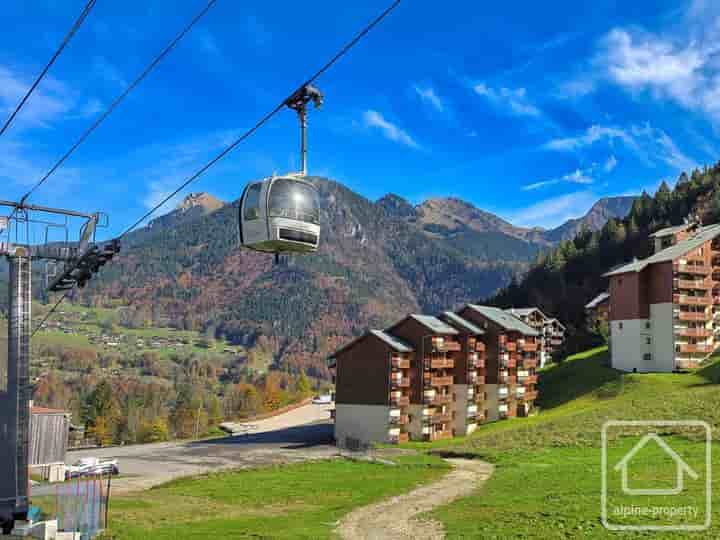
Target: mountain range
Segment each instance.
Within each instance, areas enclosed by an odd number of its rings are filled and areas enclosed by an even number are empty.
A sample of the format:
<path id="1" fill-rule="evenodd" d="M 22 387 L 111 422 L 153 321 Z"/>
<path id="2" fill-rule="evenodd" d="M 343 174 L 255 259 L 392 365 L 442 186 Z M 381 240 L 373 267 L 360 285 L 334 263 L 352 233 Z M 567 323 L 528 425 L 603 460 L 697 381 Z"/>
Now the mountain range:
<path id="1" fill-rule="evenodd" d="M 146 320 L 156 325 L 201 330 L 270 355 L 277 366 L 294 372 L 304 368 L 310 375 L 327 376 L 324 360 L 328 354 L 369 327 L 384 327 L 409 312 L 432 313 L 488 297 L 517 275 L 526 272 L 541 250 L 547 250 L 585 226 L 595 230 L 610 217 L 624 216 L 632 206 L 633 197 L 601 198 L 585 216 L 549 230 L 517 227 L 499 217 L 458 198 L 432 198 L 416 206 L 392 193 L 373 202 L 331 179 L 312 177 L 321 197 L 321 247 L 313 256 L 287 256 L 275 265 L 272 256 L 241 249 L 238 243 L 238 201 L 226 203 L 206 193 L 192 193 L 174 210 L 125 237 L 121 254 L 83 289 L 76 292 L 75 301 L 100 306 L 126 305 L 136 320 Z"/>

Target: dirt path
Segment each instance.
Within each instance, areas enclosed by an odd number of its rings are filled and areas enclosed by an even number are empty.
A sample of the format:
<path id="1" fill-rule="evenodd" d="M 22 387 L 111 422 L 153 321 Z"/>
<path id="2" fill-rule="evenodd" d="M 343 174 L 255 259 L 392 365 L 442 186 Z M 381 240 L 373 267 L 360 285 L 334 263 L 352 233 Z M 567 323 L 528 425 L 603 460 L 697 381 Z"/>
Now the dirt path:
<path id="1" fill-rule="evenodd" d="M 340 521 L 337 531 L 343 540 L 442 540 L 445 535 L 441 524 L 435 521 L 420 521 L 414 517 L 455 500 L 468 495 L 483 484 L 492 475 L 494 467 L 490 464 L 479 460 L 453 459 L 445 459 L 454 467 L 452 471 L 438 481 L 422 486 L 406 494 L 354 510 Z"/>

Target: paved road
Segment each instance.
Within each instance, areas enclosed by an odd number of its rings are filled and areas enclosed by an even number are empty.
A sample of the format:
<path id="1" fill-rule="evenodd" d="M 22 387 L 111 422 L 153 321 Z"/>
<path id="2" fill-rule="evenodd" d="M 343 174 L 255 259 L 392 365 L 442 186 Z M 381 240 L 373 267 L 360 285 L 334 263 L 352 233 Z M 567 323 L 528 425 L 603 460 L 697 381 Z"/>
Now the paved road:
<path id="1" fill-rule="evenodd" d="M 307 405 L 278 416 L 250 423 L 257 428 L 249 434 L 192 442 L 170 442 L 99 449 L 73 451 L 68 453 L 67 462 L 72 463 L 83 457 L 117 458 L 122 477 L 113 481 L 113 493 L 141 490 L 166 482 L 175 478 L 230 468 L 245 468 L 257 466 L 327 458 L 337 454 L 337 450 L 332 443 L 332 425 L 329 421 L 329 405 Z M 55 493 L 53 486 L 36 486 L 31 493 L 36 496 Z"/>

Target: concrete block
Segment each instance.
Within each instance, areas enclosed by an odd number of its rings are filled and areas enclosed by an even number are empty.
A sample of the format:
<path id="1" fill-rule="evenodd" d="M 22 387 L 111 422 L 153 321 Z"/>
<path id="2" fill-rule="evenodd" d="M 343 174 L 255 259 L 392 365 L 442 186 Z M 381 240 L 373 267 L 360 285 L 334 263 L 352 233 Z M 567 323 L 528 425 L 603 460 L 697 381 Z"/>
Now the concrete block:
<path id="1" fill-rule="evenodd" d="M 56 538 L 58 526 L 57 520 L 49 520 L 47 521 L 43 521 L 36 523 L 32 526 L 31 535 L 34 539 L 41 540 L 55 540 Z"/>
<path id="2" fill-rule="evenodd" d="M 55 540 L 82 540 L 82 534 L 78 532 L 57 532 L 56 537 L 55 535 Z"/>

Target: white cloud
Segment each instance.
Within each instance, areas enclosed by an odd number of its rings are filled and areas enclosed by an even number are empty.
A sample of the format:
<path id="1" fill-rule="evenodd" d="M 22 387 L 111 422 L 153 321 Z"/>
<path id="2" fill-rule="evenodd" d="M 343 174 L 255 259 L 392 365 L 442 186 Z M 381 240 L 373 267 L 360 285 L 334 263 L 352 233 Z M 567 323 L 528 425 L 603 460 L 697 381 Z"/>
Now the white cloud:
<path id="1" fill-rule="evenodd" d="M 616 168 L 618 164 L 618 160 L 617 159 L 614 155 L 610 155 L 606 161 L 603 166 L 603 170 L 607 173 L 611 172 Z"/>
<path id="2" fill-rule="evenodd" d="M 596 168 L 596 164 L 592 164 L 591 166 L 583 169 L 578 168 L 571 172 L 559 177 L 536 182 L 523 186 L 521 190 L 528 191 L 562 183 L 585 184 L 585 185 L 594 183 L 594 173 Z"/>
<path id="3" fill-rule="evenodd" d="M 478 83 L 472 88 L 476 93 L 491 102 L 494 106 L 507 109 L 509 113 L 518 116 L 526 116 L 537 117 L 541 115 L 541 111 L 528 99 L 526 89 L 524 88 L 511 89 L 506 87 L 494 88 L 490 87 L 483 83 Z"/>
<path id="4" fill-rule="evenodd" d="M 75 102 L 68 88 L 62 83 L 48 76 L 34 92 L 14 121 L 15 125 L 24 125 L 48 127 L 50 122 L 66 115 L 74 108 Z M 3 116 L 2 121 L 14 110 L 33 82 L 6 67 L 0 65 L 0 112 Z"/>
<path id="5" fill-rule="evenodd" d="M 580 217 L 595 203 L 598 196 L 591 191 L 586 190 L 550 198 L 541 201 L 517 212 L 508 216 L 509 221 L 516 225 L 528 227 L 534 226 L 549 227 L 554 227 L 570 219 Z"/>
<path id="6" fill-rule="evenodd" d="M 545 144 L 543 147 L 548 150 L 565 151 L 573 150 L 588 146 L 602 140 L 607 140 L 612 141 L 615 139 L 619 139 L 628 144 L 632 144 L 632 139 L 624 129 L 618 127 L 593 125 L 588 128 L 585 133 L 572 137 L 554 139 Z"/>
<path id="7" fill-rule="evenodd" d="M 585 74 L 572 79 L 568 80 L 560 84 L 556 93 L 557 97 L 573 99 L 582 97 L 591 93 L 596 89 L 597 83 L 594 77 Z"/>
<path id="8" fill-rule="evenodd" d="M 684 22 L 663 33 L 651 33 L 620 28 L 612 29 L 604 39 L 595 63 L 599 66 L 609 80 L 636 95 L 648 93 L 657 99 L 670 100 L 687 109 L 708 114 L 715 123 L 720 122 L 720 64 L 718 60 L 720 32 L 720 8 L 717 2 L 695 0 L 686 11 Z"/>
<path id="9" fill-rule="evenodd" d="M 419 86 L 416 83 L 413 87 L 415 91 L 422 101 L 429 104 L 439 112 L 443 112 L 445 108 L 444 104 L 433 88 L 429 86 L 424 88 Z"/>
<path id="10" fill-rule="evenodd" d="M 142 162 L 148 161 L 152 164 L 137 171 L 132 171 L 132 176 L 147 179 L 147 192 L 142 201 L 145 207 L 149 209 L 158 204 L 173 191 L 184 180 L 210 157 L 219 150 L 225 148 L 239 133 L 235 131 L 221 131 L 199 136 L 185 141 L 168 144 L 155 144 L 146 146 L 135 152 L 134 160 Z M 169 200 L 156 212 L 155 216 L 168 212 L 176 206 L 185 194 L 181 192 Z"/>
<path id="11" fill-rule="evenodd" d="M 687 106 L 692 106 L 696 99 L 696 94 L 702 85 L 704 76 L 702 70 L 707 61 L 706 52 L 701 50 L 696 43 L 677 45 L 658 36 L 634 34 L 622 29 L 614 29 L 605 38 L 604 59 L 609 77 L 616 83 L 633 91 L 650 90 L 661 96 L 668 96 Z"/>
<path id="12" fill-rule="evenodd" d="M 572 151 L 587 147 L 601 141 L 607 141 L 611 146 L 616 139 L 621 142 L 637 156 L 647 164 L 662 162 L 676 170 L 687 170 L 697 167 L 697 162 L 683 153 L 667 133 L 646 123 L 639 125 L 632 125 L 627 128 L 622 128 L 615 126 L 603 126 L 593 125 L 584 132 L 573 137 L 554 139 L 543 145 L 543 149 L 555 151 Z M 617 159 L 613 155 L 604 166 L 611 171 L 617 164 Z"/>
<path id="13" fill-rule="evenodd" d="M 378 112 L 374 110 L 368 110 L 363 113 L 364 124 L 368 127 L 379 129 L 385 138 L 416 149 L 420 148 L 419 144 L 404 130 L 387 120 Z"/>

